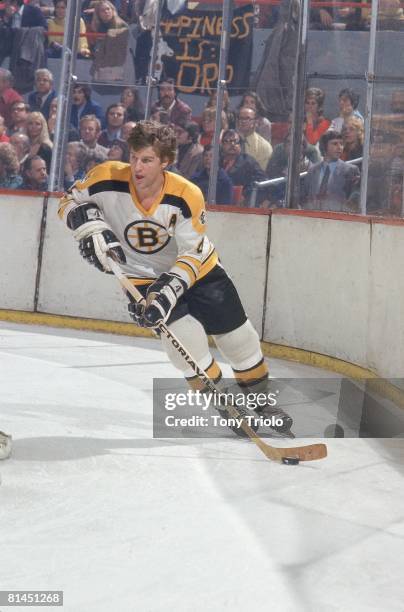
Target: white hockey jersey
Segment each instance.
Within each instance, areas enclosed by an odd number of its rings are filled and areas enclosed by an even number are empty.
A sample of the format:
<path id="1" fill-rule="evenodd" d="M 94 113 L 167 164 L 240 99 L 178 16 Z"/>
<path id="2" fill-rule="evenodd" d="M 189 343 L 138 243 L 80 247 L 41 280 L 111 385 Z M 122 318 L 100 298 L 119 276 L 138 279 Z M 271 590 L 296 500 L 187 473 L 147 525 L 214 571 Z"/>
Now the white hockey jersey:
<path id="1" fill-rule="evenodd" d="M 171 271 L 181 276 L 189 287 L 197 280 L 206 275 L 218 262 L 218 256 L 214 247 L 205 234 L 206 214 L 203 195 L 198 187 L 181 176 L 168 172 L 164 172 L 164 185 L 160 196 L 146 212 L 141 205 L 137 197 L 131 175 L 130 164 L 110 161 L 99 165 L 92 169 L 84 180 L 76 182 L 60 201 L 59 216 L 66 222 L 68 215 L 74 208 L 84 204 L 93 203 L 98 207 L 102 217 L 118 238 L 126 255 L 127 263 L 121 267 L 136 284 L 147 284 L 165 272 Z"/>

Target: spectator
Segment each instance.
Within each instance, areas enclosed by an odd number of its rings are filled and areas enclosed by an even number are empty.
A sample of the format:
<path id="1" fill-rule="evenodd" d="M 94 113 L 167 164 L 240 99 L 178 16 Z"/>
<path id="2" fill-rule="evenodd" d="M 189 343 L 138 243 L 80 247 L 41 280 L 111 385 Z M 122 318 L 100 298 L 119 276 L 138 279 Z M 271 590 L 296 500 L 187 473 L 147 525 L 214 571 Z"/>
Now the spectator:
<path id="1" fill-rule="evenodd" d="M 54 0 L 55 16 L 48 21 L 48 46 L 47 53 L 50 58 L 60 58 L 61 56 L 63 45 L 63 34 L 65 27 L 65 19 L 67 3 L 67 0 Z M 80 35 L 78 43 L 78 53 L 81 58 L 89 58 L 91 54 L 88 44 L 87 39 L 84 35 L 86 32 L 86 28 L 84 20 L 80 17 Z"/>
<path id="2" fill-rule="evenodd" d="M 104 162 L 107 158 L 98 154 L 98 153 L 93 150 L 89 150 L 89 152 L 86 158 L 85 163 L 85 174 L 87 174 L 94 166 L 99 165 L 99 164 Z"/>
<path id="3" fill-rule="evenodd" d="M 162 110 L 168 113 L 169 122 L 180 125 L 190 121 L 192 116 L 192 111 L 190 107 L 177 97 L 173 78 L 166 78 L 159 84 L 159 98 L 152 108 L 151 113 Z"/>
<path id="4" fill-rule="evenodd" d="M 257 133 L 255 129 L 256 125 L 256 111 L 250 108 L 244 107 L 239 110 L 237 121 L 237 130 L 240 136 L 241 136 L 243 151 L 255 159 L 258 163 L 264 172 L 272 155 L 272 147 L 270 143 Z"/>
<path id="5" fill-rule="evenodd" d="M 10 136 L 10 144 L 13 146 L 16 153 L 20 168 L 21 170 L 25 161 L 29 155 L 30 147 L 30 142 L 28 136 L 24 133 L 20 132 L 16 132 Z"/>
<path id="6" fill-rule="evenodd" d="M 357 108 L 359 103 L 359 95 L 351 89 L 347 88 L 340 90 L 338 100 L 340 112 L 340 116 L 332 120 L 330 127 L 330 130 L 341 132 L 344 124 L 349 117 L 356 116 L 363 121 L 363 117 Z"/>
<path id="7" fill-rule="evenodd" d="M 256 113 L 256 132 L 266 140 L 271 143 L 271 123 L 267 117 L 266 118 L 266 113 L 261 99 L 257 93 L 253 91 L 247 91 L 242 97 L 241 101 L 239 105 L 238 110 L 244 107 L 253 109 Z"/>
<path id="8" fill-rule="evenodd" d="M 48 176 L 45 162 L 39 155 L 30 155 L 25 161 L 23 168 L 23 182 L 21 189 L 36 191 L 47 191 L 48 187 Z"/>
<path id="9" fill-rule="evenodd" d="M 49 118 L 50 104 L 52 100 L 56 97 L 56 92 L 53 86 L 53 75 L 47 68 L 41 68 L 35 71 L 35 90 L 28 95 L 28 104 L 31 111 L 38 111 L 42 113 L 46 120 Z"/>
<path id="10" fill-rule="evenodd" d="M 342 136 L 338 131 L 329 130 L 320 138 L 320 149 L 325 161 L 313 165 L 308 171 L 303 183 L 302 203 L 305 208 L 338 211 L 352 211 L 357 209 L 359 191 L 360 173 L 357 167 L 341 160 L 343 148 Z"/>
<path id="11" fill-rule="evenodd" d="M 323 110 L 325 95 L 322 89 L 314 87 L 306 89 L 305 100 L 305 117 L 304 132 L 307 142 L 313 145 L 316 145 L 322 135 L 330 126 L 331 121 L 324 117 Z"/>
<path id="12" fill-rule="evenodd" d="M 234 111 L 230 107 L 230 99 L 229 94 L 227 89 L 224 89 L 223 94 L 223 101 L 222 110 L 226 113 L 227 123 L 229 128 L 235 129 L 236 125 L 236 116 Z M 212 108 L 216 109 L 217 90 L 213 90 L 210 96 L 206 105 L 206 108 Z"/>
<path id="13" fill-rule="evenodd" d="M 36 155 L 41 157 L 46 163 L 47 172 L 49 172 L 51 162 L 52 150 L 52 143 L 50 139 L 46 120 L 40 112 L 33 112 L 28 114 L 27 123 L 27 132 L 30 142 L 30 156 Z"/>
<path id="14" fill-rule="evenodd" d="M 69 142 L 67 146 L 64 171 L 64 188 L 67 189 L 71 187 L 75 181 L 84 178 L 85 174 L 85 170 L 84 169 L 88 154 L 88 149 L 82 142 Z"/>
<path id="15" fill-rule="evenodd" d="M 6 133 L 6 129 L 4 119 L 0 114 L 0 143 L 7 143 L 9 142 L 9 138 Z"/>
<path id="16" fill-rule="evenodd" d="M 0 67 L 0 115 L 4 117 L 7 128 L 11 127 L 11 108 L 14 102 L 23 102 L 21 95 L 15 90 L 11 86 L 12 80 L 12 76 L 10 71 Z"/>
<path id="17" fill-rule="evenodd" d="M 289 132 L 284 142 L 276 146 L 267 168 L 267 174 L 269 179 L 285 177 L 285 181 L 278 184 L 269 186 L 267 192 L 271 205 L 283 207 L 285 205 L 286 193 L 286 187 L 289 165 L 291 138 L 291 133 Z M 317 148 L 309 144 L 303 135 L 301 145 L 301 154 L 299 172 L 301 173 L 305 172 L 315 163 L 322 159 Z M 302 186 L 302 177 L 299 184 Z M 314 154 L 311 158 L 312 151 Z"/>
<path id="18" fill-rule="evenodd" d="M 226 130 L 223 134 L 221 146 L 221 167 L 225 170 L 235 186 L 243 186 L 243 195 L 246 201 L 249 199 L 254 182 L 267 180 L 267 176 L 263 171 L 256 160 L 249 155 L 241 152 L 241 142 L 240 135 L 234 130 Z"/>
<path id="19" fill-rule="evenodd" d="M 101 133 L 101 123 L 95 115 L 86 115 L 81 118 L 80 123 L 80 139 L 82 143 L 86 145 L 87 149 L 103 158 L 103 160 L 107 159 L 108 149 L 98 143 L 98 139 Z"/>
<path id="20" fill-rule="evenodd" d="M 127 121 L 131 121 L 136 122 L 144 118 L 144 110 L 143 105 L 140 98 L 138 90 L 134 87 L 127 87 L 122 91 L 121 98 L 121 102 L 124 106 L 126 110 L 126 117 Z"/>
<path id="21" fill-rule="evenodd" d="M 116 8 L 113 3 L 108 0 L 100 0 L 95 5 L 90 28 L 92 32 L 101 33 L 106 33 L 110 30 L 123 29 L 127 29 L 128 27 L 127 23 L 122 19 L 118 15 Z M 94 46 L 98 46 L 96 42 Z"/>
<path id="22" fill-rule="evenodd" d="M 47 123 L 49 135 L 51 142 L 53 142 L 55 133 L 58 100 L 57 96 L 51 100 L 49 111 L 49 117 Z M 68 136 L 68 142 L 77 141 L 79 138 L 79 133 L 74 127 L 70 126 Z"/>
<path id="23" fill-rule="evenodd" d="M 118 139 L 122 139 L 122 127 L 125 122 L 125 108 L 120 102 L 115 104 L 111 104 L 107 109 L 106 114 L 106 129 L 102 131 L 98 139 L 98 143 L 103 146 L 109 148 L 114 140 Z"/>
<path id="24" fill-rule="evenodd" d="M 82 117 L 86 115 L 95 115 L 100 121 L 102 126 L 103 120 L 103 111 L 100 105 L 91 99 L 91 87 L 87 85 L 82 85 L 76 84 L 73 88 L 71 115 L 70 122 L 77 130 L 79 127 L 79 122 Z"/>
<path id="25" fill-rule="evenodd" d="M 170 116 L 168 111 L 166 111 L 160 107 L 155 107 L 152 111 L 150 117 L 151 120 L 164 125 L 170 125 Z"/>
<path id="26" fill-rule="evenodd" d="M 17 189 L 21 187 L 22 183 L 22 178 L 19 174 L 19 162 L 15 150 L 11 144 L 2 142 L 0 145 L 0 189 Z"/>
<path id="27" fill-rule="evenodd" d="M 201 127 L 200 144 L 204 147 L 207 145 L 212 143 L 214 135 L 215 128 L 216 112 L 216 108 L 210 107 L 212 108 L 205 108 L 202 114 Z M 227 117 L 225 112 L 223 110 L 222 113 L 221 132 L 220 137 L 224 130 L 228 129 Z"/>
<path id="28" fill-rule="evenodd" d="M 379 5 L 377 18 L 378 20 L 378 30 L 403 30 L 404 26 L 404 12 L 399 0 L 380 0 Z M 366 18 L 370 23 L 371 14 L 371 10 L 365 11 L 367 13 Z"/>
<path id="29" fill-rule="evenodd" d="M 127 23 L 120 18 L 114 5 L 108 0 L 100 0 L 94 7 L 94 12 L 90 28 L 93 32 L 106 34 L 106 36 L 96 38 L 93 48 L 94 60 L 89 72 L 96 81 L 106 81 L 123 80 L 124 76 L 124 66 L 126 61 L 129 36 L 129 29 Z"/>
<path id="30" fill-rule="evenodd" d="M 212 152 L 212 145 L 209 144 L 204 147 L 202 157 L 202 169 L 197 172 L 191 177 L 191 181 L 201 189 L 206 201 L 208 200 L 208 196 L 209 182 L 211 170 L 213 153 Z M 223 168 L 219 168 L 218 172 L 215 197 L 215 203 L 219 205 L 228 205 L 233 203 L 233 184 L 229 176 Z"/>
<path id="31" fill-rule="evenodd" d="M 117 139 L 112 142 L 111 147 L 108 152 L 107 156 L 109 160 L 120 161 L 125 163 L 129 163 L 129 149 L 127 143 L 123 140 Z"/>
<path id="32" fill-rule="evenodd" d="M 198 143 L 199 133 L 199 126 L 193 122 L 188 122 L 183 127 L 178 125 L 174 127 L 177 139 L 177 167 L 180 174 L 189 179 L 199 170 L 201 169 L 203 147 Z"/>
<path id="33" fill-rule="evenodd" d="M 131 132 L 137 123 L 133 121 L 128 121 L 123 124 L 121 132 L 121 138 L 126 141 L 127 141 L 128 138 Z"/>
<path id="34" fill-rule="evenodd" d="M 7 132 L 9 136 L 17 132 L 26 133 L 26 126 L 29 109 L 28 105 L 21 101 L 15 101 L 11 106 L 10 117 L 11 115 L 10 126 Z"/>
<path id="35" fill-rule="evenodd" d="M 3 23 L 13 28 L 19 28 L 42 27 L 47 30 L 47 22 L 40 8 L 32 4 L 25 4 L 23 0 L 5 0 L 4 7 Z"/>
<path id="36" fill-rule="evenodd" d="M 289 161 L 290 142 L 291 134 L 289 130 L 283 143 L 280 143 L 274 147 L 273 153 L 267 167 L 266 172 L 269 179 L 285 176 Z M 309 144 L 303 136 L 302 143 L 304 153 L 304 157 L 306 157 L 310 165 L 317 163 L 322 159 L 318 149 L 313 145 Z"/>
<path id="37" fill-rule="evenodd" d="M 359 158 L 361 158 L 363 154 L 364 130 L 363 122 L 357 117 L 353 116 L 346 121 L 342 129 L 343 149 L 341 157 L 342 161 L 347 161 Z"/>

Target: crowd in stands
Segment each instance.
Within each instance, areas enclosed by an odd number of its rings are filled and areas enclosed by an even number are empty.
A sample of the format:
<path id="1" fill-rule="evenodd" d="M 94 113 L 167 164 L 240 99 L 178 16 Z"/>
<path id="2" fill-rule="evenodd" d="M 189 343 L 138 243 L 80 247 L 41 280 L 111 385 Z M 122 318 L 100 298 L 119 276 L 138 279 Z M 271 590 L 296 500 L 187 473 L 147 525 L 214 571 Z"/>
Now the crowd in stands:
<path id="1" fill-rule="evenodd" d="M 370 26 L 371 15 L 370 2 L 368 7 L 363 6 L 355 7 L 354 4 L 361 4 L 355 0 L 349 2 L 345 2 L 346 6 L 336 2 L 334 7 L 330 1 L 330 6 L 325 6 L 317 7 L 314 0 L 311 6 L 310 15 L 310 29 L 315 30 L 349 30 L 358 31 L 368 30 Z M 404 30 L 404 12 L 400 0 L 380 0 L 378 12 L 378 29 L 393 30 Z M 261 4 L 256 8 L 258 26 L 264 28 L 271 28 L 275 27 L 279 20 L 279 6 L 272 4 Z"/>
<path id="2" fill-rule="evenodd" d="M 35 74 L 34 90 L 24 97 L 12 87 L 12 75 L 5 69 L 0 67 L 0 141 L 2 147 L 0 157 L 0 187 L 19 189 L 35 188 L 45 190 L 50 169 L 58 98 L 53 85 L 53 74 L 46 68 L 38 69 Z M 340 185 L 340 202 L 336 205 L 335 177 L 350 160 L 361 158 L 363 143 L 363 119 L 357 109 L 359 98 L 352 90 L 344 89 L 339 94 L 340 115 L 332 120 L 323 116 L 324 91 L 313 87 L 306 90 L 304 134 L 300 170 L 309 172 L 301 187 L 310 207 L 317 204 L 321 207 L 342 208 L 348 199 L 350 207 L 357 205 L 359 185 L 359 170 L 354 173 L 350 186 Z M 286 134 L 285 139 L 274 146 L 271 141 L 272 128 L 259 97 L 254 91 L 246 91 L 234 110 L 226 90 L 221 120 L 220 145 L 220 165 L 215 199 L 217 204 L 249 206 L 254 182 L 287 175 L 289 155 L 290 134 Z M 91 86 L 85 84 L 75 83 L 72 93 L 71 121 L 64 167 L 64 187 L 68 188 L 77 180 L 81 179 L 95 165 L 107 160 L 129 162 L 129 153 L 126 141 L 136 122 L 144 117 L 144 108 L 136 87 L 125 87 L 105 111 L 92 98 Z M 175 165 L 169 168 L 196 182 L 207 199 L 212 158 L 212 144 L 216 120 L 215 95 L 210 96 L 200 117 L 193 117 L 191 108 L 177 95 L 173 80 L 168 78 L 159 83 L 158 97 L 151 109 L 151 118 L 172 125 L 176 133 L 178 144 L 178 155 Z M 285 183 L 260 190 L 257 202 L 258 206 L 283 206 L 285 194 Z M 324 165 L 322 158 L 327 159 L 327 148 L 335 143 L 338 156 L 330 162 L 326 177 L 329 181 L 329 191 L 333 191 L 333 204 L 327 203 L 327 190 L 323 179 Z M 334 134 L 331 144 L 323 139 Z"/>
<path id="3" fill-rule="evenodd" d="M 324 111 L 325 92 L 317 86 L 306 89 L 300 170 L 304 174 L 300 187 L 300 206 L 311 208 L 358 211 L 361 163 L 349 163 L 362 157 L 364 136 L 363 118 L 358 109 L 359 95 L 348 87 L 340 91 L 338 98 L 338 117 L 326 117 Z M 290 159 L 291 125 L 286 125 L 281 138 L 276 124 L 271 124 L 259 95 L 253 90 L 246 90 L 236 104 L 225 89 L 220 122 L 220 162 L 215 198 L 216 204 L 250 206 L 254 182 L 283 177 L 284 181 L 259 190 L 255 205 L 262 207 L 284 206 L 287 174 Z M 52 71 L 41 66 L 35 70 L 30 91 L 16 85 L 16 74 L 0 67 L 0 188 L 46 190 L 51 163 L 58 100 Z M 93 99 L 91 85 L 78 82 L 73 87 L 70 125 L 64 171 L 64 187 L 68 188 L 94 166 L 107 160 L 129 162 L 129 153 L 126 141 L 136 122 L 144 117 L 143 99 L 137 86 L 116 88 L 116 100 L 105 109 Z M 151 43 L 150 29 L 141 21 L 146 2 L 97 0 L 83 0 L 78 55 L 92 61 L 91 74 L 105 80 L 112 79 L 110 56 L 114 55 L 115 67 L 121 70 L 124 62 L 116 43 L 118 39 L 127 40 L 129 24 L 140 23 L 136 56 L 138 84 L 144 83 Z M 158 86 L 158 95 L 151 109 L 151 119 L 174 126 L 179 150 L 176 162 L 170 169 L 197 183 L 207 199 L 212 160 L 212 146 L 216 121 L 216 90 L 207 99 L 205 108 L 196 116 L 191 107 L 178 96 L 172 79 L 163 77 Z M 0 11 L 0 30 L 3 34 L 9 29 L 39 28 L 47 31 L 45 51 L 49 58 L 61 58 L 67 0 L 5 0 Z M 366 12 L 361 8 L 323 8 L 311 10 L 312 28 L 330 29 L 343 21 L 347 29 L 362 29 L 366 27 Z M 260 4 L 257 24 L 269 28 L 276 23 L 278 6 Z"/>

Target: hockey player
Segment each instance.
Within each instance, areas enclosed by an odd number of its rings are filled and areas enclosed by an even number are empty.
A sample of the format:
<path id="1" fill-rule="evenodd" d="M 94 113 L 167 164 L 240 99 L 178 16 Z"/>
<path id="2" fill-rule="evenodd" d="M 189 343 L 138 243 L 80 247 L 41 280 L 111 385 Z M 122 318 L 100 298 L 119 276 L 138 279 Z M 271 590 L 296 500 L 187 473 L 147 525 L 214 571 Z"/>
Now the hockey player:
<path id="1" fill-rule="evenodd" d="M 0 431 L 0 460 L 5 459 L 9 457 L 11 453 L 11 436 L 4 433 L 4 432 Z"/>
<path id="2" fill-rule="evenodd" d="M 204 369 L 215 383 L 219 383 L 222 376 L 220 368 L 209 351 L 207 335 L 212 335 L 219 350 L 231 365 L 237 384 L 250 392 L 268 392 L 268 369 L 263 357 L 258 335 L 246 315 L 235 287 L 220 263 L 216 249 L 205 233 L 206 216 L 203 196 L 198 187 L 184 178 L 165 169 L 175 161 L 176 143 L 174 131 L 168 126 L 149 121 L 140 121 L 133 129 L 128 140 L 130 151 L 130 164 L 110 161 L 93 168 L 83 180 L 75 183 L 60 201 L 59 216 L 73 232 L 83 258 L 104 272 L 109 272 L 107 254 L 119 262 L 127 276 L 146 298 L 145 306 L 130 302 L 129 311 L 136 324 L 145 327 L 154 327 L 163 321 L 190 351 L 200 367 Z M 201 390 L 201 384 L 198 378 L 166 339 L 162 337 L 163 345 L 173 365 L 182 371 L 192 388 Z M 268 405 L 261 409 L 265 418 L 276 417 L 278 425 L 273 428 L 283 433 L 290 430 L 292 419 L 278 408 Z"/>

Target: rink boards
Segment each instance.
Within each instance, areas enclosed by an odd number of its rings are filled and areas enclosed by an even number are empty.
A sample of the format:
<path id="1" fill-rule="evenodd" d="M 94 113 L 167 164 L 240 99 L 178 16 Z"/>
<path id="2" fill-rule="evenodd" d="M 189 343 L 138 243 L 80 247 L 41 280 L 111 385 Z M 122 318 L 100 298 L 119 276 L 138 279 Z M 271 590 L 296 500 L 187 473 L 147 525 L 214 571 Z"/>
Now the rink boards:
<path id="1" fill-rule="evenodd" d="M 335 213 L 313 213 L 298 211 L 276 211 L 272 214 L 248 214 L 252 211 L 231 211 L 222 208 L 208 213 L 208 233 L 217 247 L 223 264 L 234 280 L 250 318 L 265 341 L 303 349 L 338 358 L 370 369 L 382 376 L 391 377 L 400 376 L 404 368 L 403 332 L 404 296 L 404 276 L 402 272 L 404 257 L 404 223 Z M 0 309 L 46 313 L 121 322 L 130 322 L 126 309 L 126 301 L 115 279 L 97 272 L 81 259 L 75 241 L 57 217 L 57 197 L 49 198 L 44 216 L 44 197 L 20 193 L 0 196 L 0 215 L 2 231 L 2 252 L 0 272 Z"/>

